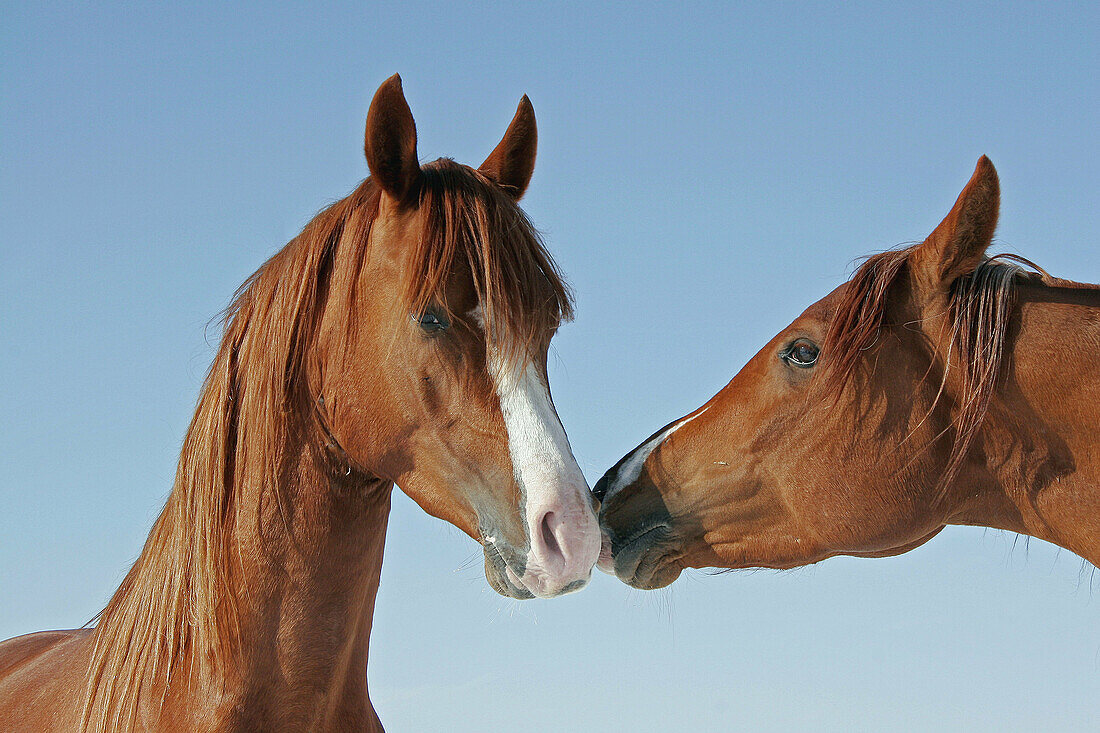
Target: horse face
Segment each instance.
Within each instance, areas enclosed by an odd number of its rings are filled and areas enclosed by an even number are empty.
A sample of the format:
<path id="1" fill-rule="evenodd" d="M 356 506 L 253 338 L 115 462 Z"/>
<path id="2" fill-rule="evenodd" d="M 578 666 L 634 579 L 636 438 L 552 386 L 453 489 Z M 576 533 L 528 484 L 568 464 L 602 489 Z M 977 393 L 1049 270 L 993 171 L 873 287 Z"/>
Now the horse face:
<path id="1" fill-rule="evenodd" d="M 865 295 L 854 279 L 816 303 L 760 350 L 726 387 L 702 407 L 666 427 L 622 459 L 596 485 L 606 543 L 601 565 L 635 587 L 658 588 L 675 581 L 684 567 L 795 567 L 838 554 L 878 556 L 901 553 L 926 541 L 951 519 L 938 482 L 949 462 L 951 446 L 939 438 L 951 431 L 953 381 L 943 379 L 945 321 L 951 282 L 977 265 L 991 237 L 996 219 L 996 174 L 985 158 L 951 213 L 924 244 L 883 259 L 898 264 L 884 283 L 883 316 L 864 342 L 851 346 L 846 378 L 826 373 L 840 358 L 839 342 Z"/>
<path id="2" fill-rule="evenodd" d="M 461 247 L 535 247 L 535 236 L 514 238 L 515 228 L 529 227 L 515 203 L 527 185 L 534 159 L 534 117 L 525 97 L 505 138 L 478 172 L 446 160 L 420 168 L 415 151 L 415 130 L 397 79 L 391 79 L 378 91 L 368 116 L 366 151 L 373 178 L 381 188 L 364 258 L 354 282 L 333 284 L 352 305 L 352 318 L 335 319 L 322 353 L 328 358 L 323 389 L 331 432 L 354 468 L 396 483 L 429 513 L 453 523 L 483 545 L 487 579 L 496 590 L 511 597 L 552 596 L 584 587 L 599 553 L 600 535 L 587 483 L 576 463 L 549 394 L 546 366 L 547 349 L 560 315 L 549 272 L 537 272 L 526 282 L 506 286 L 526 289 L 524 301 L 547 308 L 547 313 L 526 313 L 527 321 L 541 325 L 523 337 L 509 331 L 507 319 L 490 320 L 492 277 L 520 277 L 514 272 L 496 272 L 465 257 L 425 254 L 425 240 L 433 230 L 431 215 L 449 225 L 457 221 L 511 221 L 510 231 L 494 231 L 492 224 L 454 234 L 449 243 Z M 407 295 L 410 273 L 424 272 L 424 257 L 449 264 L 444 273 L 430 266 L 426 270 L 439 278 L 438 287 L 425 302 L 411 309 Z M 504 252 L 497 266 L 537 268 L 533 253 Z M 452 184 L 465 187 L 465 199 L 447 188 Z M 446 198 L 447 215 L 431 212 Z"/>
<path id="3" fill-rule="evenodd" d="M 887 436 L 905 438 L 893 400 L 855 406 L 850 385 L 834 406 L 816 387 L 817 369 L 834 293 L 810 308 L 756 354 L 723 390 L 699 409 L 662 429 L 614 466 L 595 487 L 604 504 L 600 515 L 616 575 L 639 588 L 658 588 L 674 581 L 684 567 L 790 567 L 820 560 L 838 552 L 863 553 L 887 549 L 909 541 L 914 509 L 890 475 L 890 471 L 865 453 L 879 450 Z M 915 370 L 897 343 L 880 351 L 899 357 L 906 372 Z M 842 419 L 846 411 L 859 409 L 863 416 L 860 422 Z M 914 395 L 912 402 L 928 404 L 927 395 Z"/>

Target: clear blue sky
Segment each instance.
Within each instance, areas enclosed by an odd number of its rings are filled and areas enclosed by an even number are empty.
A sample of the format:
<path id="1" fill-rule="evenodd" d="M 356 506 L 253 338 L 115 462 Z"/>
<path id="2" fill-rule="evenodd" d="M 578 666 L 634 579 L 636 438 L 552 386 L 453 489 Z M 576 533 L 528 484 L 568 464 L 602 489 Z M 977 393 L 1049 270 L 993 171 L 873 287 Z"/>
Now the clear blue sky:
<path id="1" fill-rule="evenodd" d="M 540 123 L 539 163 L 525 205 L 578 291 L 578 320 L 560 332 L 550 372 L 559 411 L 590 481 L 657 427 L 697 406 L 725 383 L 768 338 L 849 274 L 856 256 L 925 236 L 951 205 L 981 153 L 993 158 L 1003 183 L 1000 247 L 1020 252 L 1059 276 L 1100 282 L 1100 4 L 760 4 L 734 11 L 720 4 L 502 6 L 404 3 L 238 7 L 35 3 L 4 3 L 0 156 L 0 636 L 82 624 L 102 606 L 137 553 L 171 483 L 179 447 L 218 333 L 203 329 L 241 281 L 325 204 L 342 196 L 367 174 L 360 142 L 367 105 L 379 82 L 399 71 L 420 132 L 420 155 L 479 163 L 500 137 L 522 93 L 530 94 Z M 1069 553 L 993 531 L 953 528 L 917 551 L 888 560 L 835 559 L 801 571 L 686 575 L 665 592 L 637 592 L 602 574 L 582 593 L 549 602 L 512 602 L 488 589 L 475 543 L 396 494 L 369 666 L 372 697 L 389 731 L 928 730 L 1087 730 L 1100 718 L 1100 578 Z"/>

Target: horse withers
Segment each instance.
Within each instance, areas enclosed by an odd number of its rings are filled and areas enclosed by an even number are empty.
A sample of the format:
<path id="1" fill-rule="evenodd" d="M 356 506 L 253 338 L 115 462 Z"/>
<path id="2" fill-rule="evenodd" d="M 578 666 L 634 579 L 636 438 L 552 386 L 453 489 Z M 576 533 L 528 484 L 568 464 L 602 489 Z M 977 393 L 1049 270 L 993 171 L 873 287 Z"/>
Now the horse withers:
<path id="1" fill-rule="evenodd" d="M 245 283 L 227 313 L 225 332 L 186 437 L 173 490 L 139 557 L 92 629 L 32 634 L 0 644 L 0 729 L 7 731 L 141 731 L 381 730 L 367 693 L 366 662 L 392 486 L 396 483 L 428 512 L 454 524 L 483 545 L 487 580 L 498 592 L 514 598 L 553 597 L 583 587 L 599 554 L 600 537 L 592 499 L 550 398 L 546 366 L 548 345 L 559 323 L 572 315 L 571 298 L 550 256 L 517 203 L 531 178 L 537 148 L 533 109 L 525 96 L 501 142 L 477 170 L 445 159 L 422 166 L 418 163 L 415 125 L 396 75 L 379 87 L 368 112 L 364 150 L 371 175 L 355 191 L 319 214 Z"/>
<path id="2" fill-rule="evenodd" d="M 1100 289 L 1020 268 L 1021 257 L 986 257 L 999 214 L 999 181 L 992 163 L 984 156 L 949 214 L 922 244 L 869 257 L 850 280 L 810 307 L 757 353 L 726 387 L 698 409 L 664 427 L 621 460 L 596 484 L 606 545 L 600 565 L 637 588 L 658 588 L 673 582 L 685 567 L 796 567 L 837 555 L 880 557 L 902 553 L 927 541 L 948 524 L 988 526 L 1039 537 L 1100 565 L 1100 419 Z"/>

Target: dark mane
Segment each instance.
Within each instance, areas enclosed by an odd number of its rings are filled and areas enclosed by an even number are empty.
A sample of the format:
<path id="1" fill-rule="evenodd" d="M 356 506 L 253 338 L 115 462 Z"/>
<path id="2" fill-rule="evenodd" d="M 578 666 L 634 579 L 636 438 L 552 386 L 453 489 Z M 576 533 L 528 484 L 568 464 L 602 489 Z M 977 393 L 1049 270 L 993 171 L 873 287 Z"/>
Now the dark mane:
<path id="1" fill-rule="evenodd" d="M 957 373 L 959 386 L 958 402 L 952 424 L 953 436 L 947 464 L 936 488 L 940 496 L 954 480 L 985 418 L 1006 358 L 1006 340 L 1020 277 L 1039 277 L 1044 284 L 1064 284 L 1030 262 L 1014 255 L 999 255 L 983 261 L 973 272 L 954 281 L 950 287 L 947 353 L 937 355 L 944 373 L 932 407 L 943 397 L 948 380 Z M 875 345 L 881 331 L 892 286 L 906 270 L 913 247 L 884 252 L 868 257 L 845 287 L 822 348 L 824 388 L 836 397 L 852 379 L 862 361 L 863 355 Z M 1010 260 L 1024 264 L 1036 271 L 1031 273 Z"/>
<path id="2" fill-rule="evenodd" d="M 144 685 L 168 681 L 186 650 L 194 656 L 193 674 L 213 680 L 236 654 L 240 643 L 240 603 L 230 586 L 231 540 L 243 492 L 271 492 L 285 520 L 280 485 L 290 447 L 305 440 L 324 440 L 317 423 L 316 397 L 308 385 L 312 348 L 326 307 L 351 308 L 351 303 L 329 303 L 329 284 L 343 266 L 359 268 L 368 254 L 371 228 L 379 210 L 380 188 L 368 178 L 353 193 L 319 213 L 298 235 L 246 280 L 225 312 L 224 335 L 206 379 L 182 449 L 173 489 L 139 557 L 97 620 L 82 716 L 82 730 L 132 729 Z M 410 312 L 421 312 L 432 302 L 447 310 L 445 287 L 452 272 L 469 272 L 481 305 L 490 347 L 512 359 L 527 359 L 527 344 L 573 314 L 570 292 L 530 222 L 509 196 L 474 169 L 443 159 L 422 167 L 420 207 L 425 229 L 404 276 L 403 295 Z"/>

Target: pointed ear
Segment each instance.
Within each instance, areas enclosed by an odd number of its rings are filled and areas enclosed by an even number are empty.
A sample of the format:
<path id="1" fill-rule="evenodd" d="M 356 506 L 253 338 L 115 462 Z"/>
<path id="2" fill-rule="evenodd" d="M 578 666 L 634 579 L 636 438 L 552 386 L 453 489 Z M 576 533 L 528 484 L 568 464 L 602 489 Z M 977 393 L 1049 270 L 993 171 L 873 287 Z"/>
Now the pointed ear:
<path id="1" fill-rule="evenodd" d="M 535 162 L 537 147 L 537 132 L 534 111 L 528 97 L 524 95 L 510 124 L 501 141 L 480 167 L 480 171 L 507 191 L 517 201 L 521 199 L 531 179 Z"/>
<path id="2" fill-rule="evenodd" d="M 403 203 L 410 201 L 417 193 L 421 172 L 417 157 L 415 124 L 402 90 L 400 77 L 396 73 L 381 85 L 374 96 L 367 115 L 365 137 L 365 155 L 372 177 L 391 198 Z"/>
<path id="3" fill-rule="evenodd" d="M 912 269 L 922 287 L 934 289 L 947 287 L 957 278 L 972 273 L 982 261 L 995 231 L 999 210 L 999 180 L 995 169 L 988 157 L 982 156 L 978 161 L 975 171 L 950 212 L 928 238 L 909 256 Z"/>

